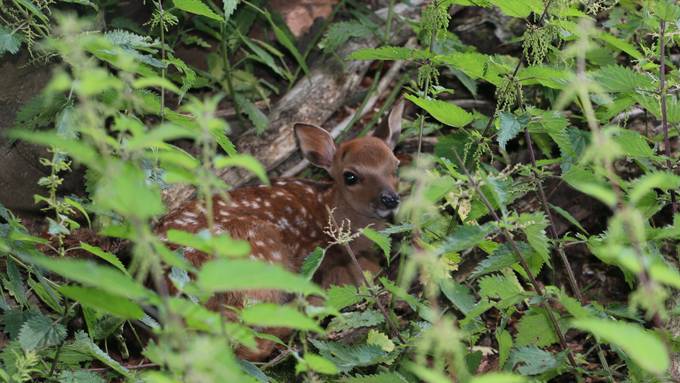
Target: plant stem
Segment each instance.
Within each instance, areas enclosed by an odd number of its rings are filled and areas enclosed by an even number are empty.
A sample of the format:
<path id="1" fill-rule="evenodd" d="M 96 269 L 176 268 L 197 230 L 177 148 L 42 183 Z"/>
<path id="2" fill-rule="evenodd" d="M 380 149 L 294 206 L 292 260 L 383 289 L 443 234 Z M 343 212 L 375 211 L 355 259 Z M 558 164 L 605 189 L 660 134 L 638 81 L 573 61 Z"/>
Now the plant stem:
<path id="1" fill-rule="evenodd" d="M 666 164 L 667 170 L 672 172 L 671 155 L 671 149 L 668 131 L 667 102 L 666 76 L 665 75 L 666 68 L 665 61 L 665 33 L 666 25 L 665 20 L 660 20 L 660 27 L 659 40 L 660 60 L 659 87 L 659 93 L 661 98 L 661 102 L 660 106 L 661 110 L 661 120 L 664 137 L 664 145 L 666 160 Z M 671 188 L 670 192 L 672 209 L 673 214 L 678 212 L 675 190 Z"/>
<path id="2" fill-rule="evenodd" d="M 542 287 L 538 282 L 530 268 L 527 262 L 513 238 L 512 234 L 506 227 L 500 227 L 501 231 L 510 245 L 512 250 L 528 278 L 533 289 L 539 296 L 543 298 L 541 304 L 545 310 L 547 316 L 553 327 L 553 329 L 558 338 L 562 349 L 566 351 L 570 363 L 575 370 L 577 365 L 572 353 L 566 342 L 566 339 L 556 318 L 548 302 L 546 294 Z M 479 185 L 474 179 L 469 171 L 464 165 L 457 151 L 453 149 L 453 152 L 460 168 L 467 177 L 469 182 L 496 222 L 501 222 L 501 218 L 496 212 L 492 205 L 481 189 Z"/>
<path id="3" fill-rule="evenodd" d="M 362 268 L 358 261 L 354 252 L 347 242 L 341 244 L 348 254 L 353 264 L 359 273 L 365 286 L 369 289 L 368 290 L 375 301 L 378 308 L 384 317 L 387 324 L 391 331 L 393 336 L 397 338 L 403 344 L 407 343 L 405 341 L 399 332 L 398 327 L 394 322 L 386 309 L 380 301 L 379 296 L 372 290 L 372 285 L 366 277 Z M 333 225 L 338 226 L 334 216 L 331 213 L 330 218 Z"/>
<path id="4" fill-rule="evenodd" d="M 160 15 L 160 27 L 161 45 L 161 49 L 162 61 L 165 65 L 166 58 L 165 41 L 165 33 L 164 10 L 162 5 L 162 1 L 157 1 L 157 5 Z M 160 111 L 161 122 L 164 122 L 164 118 L 165 116 L 164 112 L 165 106 L 165 86 L 160 87 L 161 92 Z M 161 69 L 161 76 L 165 81 L 166 75 L 166 68 L 164 65 Z"/>

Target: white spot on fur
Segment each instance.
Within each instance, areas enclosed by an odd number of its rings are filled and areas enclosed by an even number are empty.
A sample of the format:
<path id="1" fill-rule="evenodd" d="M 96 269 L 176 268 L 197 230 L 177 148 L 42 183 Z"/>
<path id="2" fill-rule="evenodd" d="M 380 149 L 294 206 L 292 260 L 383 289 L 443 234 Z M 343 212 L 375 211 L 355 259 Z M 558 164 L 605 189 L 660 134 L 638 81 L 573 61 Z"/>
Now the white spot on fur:
<path id="1" fill-rule="evenodd" d="M 271 208 L 271 203 L 267 200 L 264 201 L 264 206 L 269 208 L 270 206 Z"/>
<path id="2" fill-rule="evenodd" d="M 266 246 L 264 242 L 259 240 L 258 241 L 254 241 L 254 245 L 258 247 L 264 247 Z"/>
<path id="3" fill-rule="evenodd" d="M 271 253 L 271 257 L 276 260 L 280 260 L 281 258 L 281 253 L 278 251 L 274 251 Z"/>

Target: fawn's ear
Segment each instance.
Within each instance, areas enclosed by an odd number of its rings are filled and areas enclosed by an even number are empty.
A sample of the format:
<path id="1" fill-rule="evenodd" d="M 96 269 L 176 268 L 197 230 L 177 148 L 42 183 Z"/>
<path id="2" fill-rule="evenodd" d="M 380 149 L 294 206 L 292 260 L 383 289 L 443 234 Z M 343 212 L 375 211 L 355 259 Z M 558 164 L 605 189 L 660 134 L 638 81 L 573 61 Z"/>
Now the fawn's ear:
<path id="1" fill-rule="evenodd" d="M 317 126 L 301 123 L 295 123 L 294 128 L 295 134 L 304 157 L 314 165 L 325 169 L 329 172 L 331 167 L 336 148 L 333 138 L 326 130 Z"/>
<path id="2" fill-rule="evenodd" d="M 404 105 L 404 101 L 402 97 L 392 109 L 389 115 L 387 127 L 384 125 L 380 126 L 374 131 L 373 136 L 381 139 L 393 150 L 398 143 L 401 130 L 401 124 Z"/>

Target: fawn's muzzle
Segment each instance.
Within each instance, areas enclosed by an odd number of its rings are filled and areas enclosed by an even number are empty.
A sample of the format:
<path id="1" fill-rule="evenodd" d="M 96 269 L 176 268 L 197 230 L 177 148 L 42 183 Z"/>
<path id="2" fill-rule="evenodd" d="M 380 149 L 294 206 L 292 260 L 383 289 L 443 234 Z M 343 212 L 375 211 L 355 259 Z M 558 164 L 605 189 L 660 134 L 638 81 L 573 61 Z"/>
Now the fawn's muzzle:
<path id="1" fill-rule="evenodd" d="M 381 193 L 380 197 L 380 201 L 383 206 L 387 209 L 391 210 L 397 208 L 400 202 L 399 195 L 394 192 L 389 191 L 385 191 Z"/>

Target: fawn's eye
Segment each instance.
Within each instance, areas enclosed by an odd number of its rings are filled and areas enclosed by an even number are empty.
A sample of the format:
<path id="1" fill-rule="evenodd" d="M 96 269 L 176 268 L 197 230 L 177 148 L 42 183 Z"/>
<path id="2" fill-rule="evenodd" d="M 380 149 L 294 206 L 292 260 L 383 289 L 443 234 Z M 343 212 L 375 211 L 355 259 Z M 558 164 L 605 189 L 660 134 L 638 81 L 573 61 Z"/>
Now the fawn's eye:
<path id="1" fill-rule="evenodd" d="M 359 178 L 355 173 L 347 171 L 343 173 L 344 180 L 346 185 L 350 186 L 356 184 L 359 180 Z"/>

